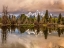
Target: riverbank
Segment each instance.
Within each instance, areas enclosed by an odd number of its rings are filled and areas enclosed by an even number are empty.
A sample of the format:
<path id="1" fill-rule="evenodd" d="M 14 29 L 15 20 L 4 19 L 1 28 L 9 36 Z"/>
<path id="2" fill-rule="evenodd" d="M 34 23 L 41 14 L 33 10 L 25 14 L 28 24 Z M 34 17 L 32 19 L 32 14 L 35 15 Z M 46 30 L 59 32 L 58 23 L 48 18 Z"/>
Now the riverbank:
<path id="1" fill-rule="evenodd" d="M 5 24 L 0 23 L 0 27 L 3 26 L 17 26 L 28 27 L 32 27 L 37 26 L 38 28 L 38 25 L 32 24 L 9 24 L 3 25 Z M 58 24 L 39 24 L 40 27 L 55 27 L 53 26 L 58 27 L 64 27 L 64 25 Z"/>
<path id="2" fill-rule="evenodd" d="M 0 27 L 5 26 L 12 26 L 23 27 L 34 27 L 34 24 L 7 24 L 5 25 L 0 23 Z"/>

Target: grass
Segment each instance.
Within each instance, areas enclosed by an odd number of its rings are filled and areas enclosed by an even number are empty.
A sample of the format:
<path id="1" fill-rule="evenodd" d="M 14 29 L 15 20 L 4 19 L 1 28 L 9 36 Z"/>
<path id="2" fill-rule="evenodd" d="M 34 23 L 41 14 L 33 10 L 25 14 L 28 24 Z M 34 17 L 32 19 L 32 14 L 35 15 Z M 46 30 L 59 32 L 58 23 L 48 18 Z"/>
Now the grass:
<path id="1" fill-rule="evenodd" d="M 22 24 L 19 26 L 26 27 L 34 27 L 34 24 Z"/>
<path id="2" fill-rule="evenodd" d="M 42 25 L 46 27 L 47 25 L 48 24 L 44 24 Z"/>

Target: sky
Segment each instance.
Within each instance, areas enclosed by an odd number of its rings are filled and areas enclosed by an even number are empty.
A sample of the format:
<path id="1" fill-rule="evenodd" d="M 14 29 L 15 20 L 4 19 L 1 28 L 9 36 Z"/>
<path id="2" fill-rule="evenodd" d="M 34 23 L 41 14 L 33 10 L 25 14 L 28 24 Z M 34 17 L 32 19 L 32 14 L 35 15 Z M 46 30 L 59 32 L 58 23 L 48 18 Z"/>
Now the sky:
<path id="1" fill-rule="evenodd" d="M 20 12 L 30 12 L 28 11 L 35 12 L 37 10 L 42 11 L 49 10 L 51 12 L 64 12 L 64 0 L 0 0 L 0 12 L 2 12 L 3 5 L 4 6 L 8 6 L 8 11 L 11 12 L 19 13 Z"/>

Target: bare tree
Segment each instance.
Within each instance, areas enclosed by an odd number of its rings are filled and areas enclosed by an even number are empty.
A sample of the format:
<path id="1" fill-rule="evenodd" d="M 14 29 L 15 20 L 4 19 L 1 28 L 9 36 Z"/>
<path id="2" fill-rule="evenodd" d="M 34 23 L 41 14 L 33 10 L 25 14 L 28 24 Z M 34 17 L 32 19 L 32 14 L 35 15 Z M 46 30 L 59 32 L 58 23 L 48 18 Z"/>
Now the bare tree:
<path id="1" fill-rule="evenodd" d="M 8 15 L 7 17 L 8 13 L 8 7 L 4 6 L 3 5 L 3 10 L 2 14 L 3 12 L 2 20 L 2 24 L 5 25 L 8 23 Z"/>
<path id="2" fill-rule="evenodd" d="M 3 16 L 7 16 L 8 14 L 8 6 L 3 6 Z"/>

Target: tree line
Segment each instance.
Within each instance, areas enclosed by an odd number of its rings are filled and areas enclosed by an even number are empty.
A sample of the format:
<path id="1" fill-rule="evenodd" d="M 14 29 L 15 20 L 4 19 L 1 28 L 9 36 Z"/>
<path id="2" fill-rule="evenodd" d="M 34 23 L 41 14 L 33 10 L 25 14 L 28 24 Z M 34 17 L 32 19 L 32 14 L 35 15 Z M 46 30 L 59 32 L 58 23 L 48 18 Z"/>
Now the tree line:
<path id="1" fill-rule="evenodd" d="M 3 14 L 1 18 L 0 16 L 0 24 L 7 25 L 8 24 L 9 25 L 13 25 L 18 24 L 16 25 L 25 24 L 33 24 L 38 25 L 36 24 L 41 24 L 54 23 L 60 24 L 64 25 L 64 18 L 61 13 L 60 13 L 58 17 L 56 17 L 49 15 L 49 13 L 47 9 L 45 13 L 45 14 L 42 18 L 38 12 L 38 16 L 37 17 L 33 16 L 28 17 L 24 14 L 21 14 L 21 15 L 17 17 L 14 15 L 8 15 L 7 7 L 3 7 Z"/>

